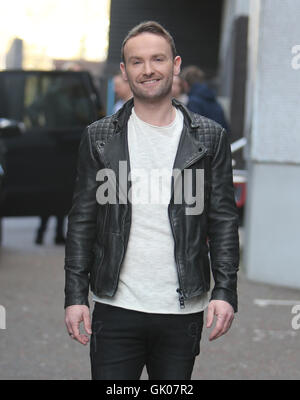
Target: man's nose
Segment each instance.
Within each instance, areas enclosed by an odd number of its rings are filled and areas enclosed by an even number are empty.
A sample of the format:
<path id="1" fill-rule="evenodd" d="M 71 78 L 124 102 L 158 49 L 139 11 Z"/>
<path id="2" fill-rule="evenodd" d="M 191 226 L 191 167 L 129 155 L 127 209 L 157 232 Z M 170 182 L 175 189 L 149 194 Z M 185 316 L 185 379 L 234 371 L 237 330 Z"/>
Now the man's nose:
<path id="1" fill-rule="evenodd" d="M 153 72 L 153 67 L 151 62 L 145 62 L 144 65 L 144 74 L 147 75 L 152 75 L 154 71 Z"/>

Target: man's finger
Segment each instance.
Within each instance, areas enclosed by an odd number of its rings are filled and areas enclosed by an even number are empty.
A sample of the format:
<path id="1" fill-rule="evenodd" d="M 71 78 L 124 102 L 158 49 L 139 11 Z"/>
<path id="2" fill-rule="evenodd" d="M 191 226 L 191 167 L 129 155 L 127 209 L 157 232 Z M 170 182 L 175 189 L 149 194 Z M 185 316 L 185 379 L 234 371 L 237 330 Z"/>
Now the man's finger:
<path id="1" fill-rule="evenodd" d="M 223 315 L 219 315 L 218 317 L 217 315 L 217 321 L 215 326 L 209 338 L 209 340 L 213 340 L 220 336 L 221 333 L 223 329 L 225 322 L 225 317 Z"/>
<path id="2" fill-rule="evenodd" d="M 86 345 L 89 341 L 89 337 L 83 334 L 80 334 L 79 328 L 80 326 L 80 322 L 82 321 L 76 321 L 71 323 L 71 330 L 73 334 L 73 336 L 72 337 L 80 343 L 84 345 Z"/>
<path id="3" fill-rule="evenodd" d="M 214 314 L 214 309 L 213 305 L 209 305 L 208 308 L 207 316 L 206 320 L 206 324 L 207 328 L 210 328 L 213 322 Z"/>
<path id="4" fill-rule="evenodd" d="M 83 314 L 84 328 L 87 333 L 91 335 L 92 334 L 91 325 L 91 320 L 89 312 Z"/>
<path id="5" fill-rule="evenodd" d="M 224 334 L 230 329 L 232 322 L 234 318 L 234 316 L 230 315 L 226 318 L 225 323 L 223 329 L 222 334 Z"/>
<path id="6" fill-rule="evenodd" d="M 71 323 L 71 331 L 73 334 L 73 338 L 79 342 L 83 344 L 85 344 L 82 337 L 83 335 L 80 334 L 79 327 L 80 322 L 78 321 Z"/>
<path id="7" fill-rule="evenodd" d="M 73 336 L 72 326 L 71 325 L 69 321 L 67 319 L 65 322 L 68 333 L 71 337 L 71 335 Z"/>
<path id="8" fill-rule="evenodd" d="M 234 316 L 232 315 L 227 315 L 222 317 L 221 322 L 218 326 L 216 325 L 215 329 L 212 333 L 210 339 L 211 340 L 217 339 L 219 337 L 223 335 L 230 329 Z"/>
<path id="9" fill-rule="evenodd" d="M 84 326 L 88 334 L 90 330 L 90 317 L 89 310 L 87 306 L 73 305 L 66 308 L 65 317 L 65 321 L 67 328 L 69 334 L 76 340 L 80 343 L 85 345 L 90 341 L 88 335 L 80 334 L 80 326 L 81 322 L 84 322 Z"/>

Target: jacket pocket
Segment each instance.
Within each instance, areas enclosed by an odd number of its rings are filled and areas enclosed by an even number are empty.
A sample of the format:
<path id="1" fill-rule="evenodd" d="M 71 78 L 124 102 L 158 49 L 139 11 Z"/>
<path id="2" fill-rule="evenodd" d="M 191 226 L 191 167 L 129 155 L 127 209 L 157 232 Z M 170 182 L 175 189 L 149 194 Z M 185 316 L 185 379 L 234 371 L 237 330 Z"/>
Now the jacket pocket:
<path id="1" fill-rule="evenodd" d="M 106 237 L 104 247 L 104 254 L 103 254 L 98 266 L 95 284 L 96 295 L 101 296 L 113 296 L 117 288 L 119 277 L 120 270 L 122 262 L 125 252 L 123 240 L 122 235 L 120 234 L 110 232 L 106 234 Z"/>

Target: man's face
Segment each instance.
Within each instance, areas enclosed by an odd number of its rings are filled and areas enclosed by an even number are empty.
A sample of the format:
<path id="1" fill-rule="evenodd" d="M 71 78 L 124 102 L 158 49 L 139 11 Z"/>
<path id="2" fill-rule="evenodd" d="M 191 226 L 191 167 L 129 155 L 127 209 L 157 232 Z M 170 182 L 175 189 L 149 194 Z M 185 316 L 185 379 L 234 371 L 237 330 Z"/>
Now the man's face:
<path id="1" fill-rule="evenodd" d="M 124 48 L 124 52 L 125 64 L 121 63 L 120 67 L 123 74 L 124 79 L 128 81 L 135 98 L 152 102 L 166 97 L 171 96 L 171 92 L 173 80 L 173 74 L 178 75 L 180 71 L 181 58 L 178 56 L 173 59 L 172 52 L 170 45 L 164 37 L 150 33 L 143 33 L 128 40 Z"/>

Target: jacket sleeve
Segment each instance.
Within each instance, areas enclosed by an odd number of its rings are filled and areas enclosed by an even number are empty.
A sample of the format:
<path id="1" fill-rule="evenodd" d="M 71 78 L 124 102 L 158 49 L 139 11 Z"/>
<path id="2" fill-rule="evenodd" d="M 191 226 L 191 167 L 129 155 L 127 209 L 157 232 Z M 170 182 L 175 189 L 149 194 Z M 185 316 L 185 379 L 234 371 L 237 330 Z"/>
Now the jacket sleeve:
<path id="1" fill-rule="evenodd" d="M 97 163 L 92 154 L 90 139 L 89 128 L 86 128 L 82 136 L 79 149 L 77 168 L 77 175 L 71 210 L 68 215 L 68 226 L 65 253 L 65 307 L 72 305 L 85 305 L 89 306 L 88 300 L 89 288 L 89 275 L 93 259 L 93 249 L 96 233 L 97 205 L 96 200 L 97 180 L 96 182 L 97 167 Z"/>
<path id="2" fill-rule="evenodd" d="M 239 268 L 239 249 L 238 218 L 237 207 L 235 202 L 232 172 L 232 163 L 231 150 L 226 131 L 222 129 L 216 151 L 211 162 L 211 186 L 210 203 L 208 215 L 208 235 L 210 254 L 212 272 L 215 283 L 211 296 L 211 300 L 224 300 L 231 304 L 235 312 L 237 312 L 237 272 Z"/>

